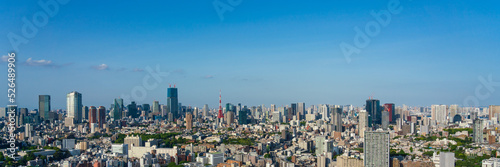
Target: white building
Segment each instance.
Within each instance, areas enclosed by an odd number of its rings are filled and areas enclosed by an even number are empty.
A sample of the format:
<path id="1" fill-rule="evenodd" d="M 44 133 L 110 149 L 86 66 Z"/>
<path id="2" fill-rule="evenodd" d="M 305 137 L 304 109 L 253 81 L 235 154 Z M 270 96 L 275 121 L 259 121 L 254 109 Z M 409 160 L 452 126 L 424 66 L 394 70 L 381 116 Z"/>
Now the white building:
<path id="1" fill-rule="evenodd" d="M 216 153 L 207 153 L 208 163 L 215 166 L 220 163 L 223 163 L 224 162 L 223 157 L 224 159 L 223 153 L 219 152 L 214 152 Z"/>

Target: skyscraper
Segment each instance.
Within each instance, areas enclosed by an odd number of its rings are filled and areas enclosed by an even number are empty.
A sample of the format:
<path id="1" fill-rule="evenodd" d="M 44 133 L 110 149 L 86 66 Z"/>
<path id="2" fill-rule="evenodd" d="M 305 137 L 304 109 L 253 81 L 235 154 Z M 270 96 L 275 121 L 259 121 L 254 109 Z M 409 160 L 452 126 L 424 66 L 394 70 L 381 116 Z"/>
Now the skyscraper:
<path id="1" fill-rule="evenodd" d="M 97 110 L 95 106 L 90 106 L 89 111 L 89 129 L 90 127 L 92 132 L 95 129 L 93 129 L 97 124 Z"/>
<path id="2" fill-rule="evenodd" d="M 484 142 L 483 137 L 483 121 L 480 119 L 475 119 L 473 122 L 473 132 L 474 138 L 473 138 L 475 143 L 482 143 Z"/>
<path id="3" fill-rule="evenodd" d="M 388 103 L 384 104 L 384 110 L 389 112 L 389 122 L 395 122 L 395 105 L 392 103 Z"/>
<path id="4" fill-rule="evenodd" d="M 160 114 L 160 108 L 159 101 L 153 101 L 152 108 L 152 113 L 156 114 Z"/>
<path id="5" fill-rule="evenodd" d="M 247 118 L 248 117 L 247 110 L 248 110 L 246 107 L 244 108 L 239 111 L 238 118 L 238 124 L 243 125 L 248 123 Z"/>
<path id="6" fill-rule="evenodd" d="M 389 162 L 389 143 L 390 137 L 389 132 L 385 131 L 367 131 L 365 132 L 364 143 L 364 155 L 365 167 L 388 167 L 390 163 Z"/>
<path id="7" fill-rule="evenodd" d="M 89 110 L 88 106 L 83 106 L 82 109 L 82 115 L 83 119 L 88 120 L 89 120 L 89 112 L 88 114 Z"/>
<path id="8" fill-rule="evenodd" d="M 113 119 L 116 120 L 120 120 L 122 117 L 122 113 L 124 109 L 123 100 L 122 98 L 116 98 L 118 99 L 114 99 L 113 110 L 112 108 L 113 112 Z"/>
<path id="9" fill-rule="evenodd" d="M 128 113 L 128 115 L 132 117 L 133 118 L 138 118 L 140 114 L 139 114 L 137 106 L 134 100 L 133 102 L 132 100 L 131 104 L 127 105 Z"/>
<path id="10" fill-rule="evenodd" d="M 334 130 L 337 132 L 342 132 L 342 114 L 343 110 L 342 106 L 338 105 L 332 105 L 330 111 L 331 109 L 332 116 L 330 120 L 332 121 L 330 121 L 334 126 Z"/>
<path id="11" fill-rule="evenodd" d="M 448 120 L 449 122 L 453 122 L 454 115 L 455 117 L 458 113 L 458 110 L 459 106 L 455 104 L 456 105 L 450 105 L 449 107 Z"/>
<path id="12" fill-rule="evenodd" d="M 39 114 L 42 119 L 47 120 L 52 120 L 50 119 L 50 115 L 49 113 L 51 109 L 50 102 L 50 95 L 39 95 Z"/>
<path id="13" fill-rule="evenodd" d="M 305 103 L 301 102 L 299 103 L 297 103 L 297 112 L 298 114 L 296 115 L 299 115 L 299 120 L 301 120 L 305 119 L 305 114 L 306 116 L 305 109 Z"/>
<path id="14" fill-rule="evenodd" d="M 67 94 L 67 107 L 68 117 L 69 117 L 73 118 L 75 123 L 81 123 L 82 121 L 82 106 L 83 108 L 82 101 L 82 94 L 79 93 L 75 91 L 72 92 Z"/>
<path id="15" fill-rule="evenodd" d="M 366 101 L 366 105 L 365 107 L 368 114 L 368 125 L 369 127 L 373 127 L 373 125 L 381 125 L 382 117 L 382 115 L 380 107 L 380 101 L 376 99 L 369 99 L 367 100 Z"/>
<path id="16" fill-rule="evenodd" d="M 193 125 L 192 119 L 193 121 L 193 116 L 192 114 L 188 112 L 186 115 L 186 130 L 191 130 Z"/>
<path id="17" fill-rule="evenodd" d="M 178 91 L 176 87 L 175 89 L 175 84 L 173 88 L 171 88 L 171 87 L 167 89 L 167 102 L 168 112 L 172 113 L 174 119 L 178 119 L 179 118 L 179 114 Z"/>
<path id="18" fill-rule="evenodd" d="M 105 127 L 102 125 L 106 124 L 106 110 L 104 106 L 99 106 L 99 108 L 97 110 L 97 120 L 99 128 L 103 129 L 101 128 Z"/>
<path id="19" fill-rule="evenodd" d="M 388 127 L 390 118 L 390 115 L 388 111 L 382 111 L 382 126 L 381 126 L 385 131 Z"/>
<path id="20" fill-rule="evenodd" d="M 432 119 L 437 121 L 438 123 L 443 124 L 448 122 L 447 117 L 447 106 L 445 105 L 433 105 L 431 106 L 432 114 Z"/>
<path id="21" fill-rule="evenodd" d="M 364 137 L 364 133 L 367 128 L 368 118 L 368 114 L 365 110 L 361 110 L 358 114 L 358 123 L 359 121 L 358 128 L 358 132 L 360 136 L 360 137 Z"/>

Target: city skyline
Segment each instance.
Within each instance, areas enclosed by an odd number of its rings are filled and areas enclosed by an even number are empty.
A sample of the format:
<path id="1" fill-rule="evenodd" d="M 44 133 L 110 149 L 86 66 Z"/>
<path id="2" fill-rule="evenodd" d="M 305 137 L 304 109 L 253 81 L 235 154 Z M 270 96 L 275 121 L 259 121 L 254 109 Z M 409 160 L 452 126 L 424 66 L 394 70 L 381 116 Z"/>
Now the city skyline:
<path id="1" fill-rule="evenodd" d="M 159 69 L 163 72 L 171 72 L 147 92 L 143 100 L 134 100 L 139 104 L 159 100 L 162 105 L 166 103 L 165 92 L 169 84 L 176 84 L 183 89 L 178 101 L 185 105 L 201 106 L 206 103 L 213 107 L 217 105 L 217 91 L 223 89 L 226 102 L 242 102 L 250 105 L 271 104 L 288 104 L 294 102 L 304 102 L 308 104 L 345 104 L 362 105 L 366 98 L 373 95 L 384 102 L 417 106 L 429 106 L 433 104 L 461 104 L 469 96 L 474 96 L 476 87 L 482 83 L 478 78 L 492 76 L 494 82 L 500 77 L 494 72 L 500 69 L 495 63 L 499 60 L 498 40 L 491 37 L 500 35 L 496 29 L 499 23 L 493 21 L 498 14 L 496 2 L 478 3 L 470 1 L 456 3 L 438 2 L 431 4 L 413 1 L 401 1 L 402 12 L 392 15 L 389 25 L 382 27 L 379 34 L 371 38 L 371 43 L 347 62 L 338 45 L 343 42 L 351 44 L 356 34 L 354 27 L 362 27 L 375 19 L 371 13 L 387 9 L 387 1 L 373 2 L 368 1 L 311 3 L 305 2 L 270 2 L 263 6 L 256 2 L 244 1 L 230 12 L 226 12 L 222 21 L 211 2 L 195 3 L 180 3 L 156 2 L 148 4 L 100 2 L 98 6 L 87 2 L 72 1 L 59 7 L 58 12 L 48 20 L 47 25 L 39 28 L 35 36 L 17 49 L 18 67 L 17 85 L 18 91 L 17 99 L 20 106 L 37 109 L 38 95 L 51 95 L 51 109 L 65 109 L 65 94 L 72 91 L 78 91 L 84 94 L 83 105 L 108 106 L 117 97 L 130 95 L 134 88 L 143 86 L 142 79 L 150 74 L 147 69 Z M 31 19 L 34 13 L 44 10 L 35 2 L 8 1 L 2 5 L 2 19 L 10 24 L 0 27 L 0 33 L 6 35 L 10 33 L 22 34 L 23 18 Z M 499 104 L 500 94 L 493 92 L 487 99 L 478 101 L 480 106 Z M 14 49 L 8 38 L 0 38 L 3 56 Z M 7 97 L 0 97 L 2 101 L 7 102 Z M 18 10 L 21 6 L 27 10 Z M 83 6 L 87 9 L 78 11 Z M 152 85 L 156 80 L 149 80 Z"/>

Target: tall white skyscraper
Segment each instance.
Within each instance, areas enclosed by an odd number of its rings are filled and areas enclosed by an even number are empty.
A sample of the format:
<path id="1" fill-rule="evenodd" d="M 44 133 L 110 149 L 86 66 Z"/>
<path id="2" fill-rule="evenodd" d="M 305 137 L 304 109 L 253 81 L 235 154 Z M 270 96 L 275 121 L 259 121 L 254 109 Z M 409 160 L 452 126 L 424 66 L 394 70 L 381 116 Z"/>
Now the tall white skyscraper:
<path id="1" fill-rule="evenodd" d="M 366 129 L 368 122 L 368 112 L 367 114 L 366 110 L 361 110 L 358 114 L 359 118 L 358 116 L 358 132 L 360 136 L 360 137 L 364 137 L 364 133 Z"/>
<path id="2" fill-rule="evenodd" d="M 431 106 L 432 112 L 432 119 L 437 121 L 439 123 L 443 124 L 448 122 L 447 117 L 447 106 L 445 105 L 433 105 Z"/>
<path id="3" fill-rule="evenodd" d="M 75 91 L 72 92 L 67 94 L 67 109 L 68 117 L 69 117 L 73 118 L 75 123 L 81 123 L 82 121 L 82 106 L 83 108 L 82 101 L 82 94 L 79 93 Z"/>

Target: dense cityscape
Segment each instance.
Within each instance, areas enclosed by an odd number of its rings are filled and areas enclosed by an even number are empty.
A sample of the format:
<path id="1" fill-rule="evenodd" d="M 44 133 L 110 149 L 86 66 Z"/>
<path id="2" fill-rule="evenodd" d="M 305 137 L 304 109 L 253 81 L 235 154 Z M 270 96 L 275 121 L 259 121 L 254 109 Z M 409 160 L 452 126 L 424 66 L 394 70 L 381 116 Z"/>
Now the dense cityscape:
<path id="1" fill-rule="evenodd" d="M 470 166 L 497 167 L 500 163 L 499 154 L 499 132 L 500 106 L 492 105 L 485 107 L 466 107 L 455 105 L 408 106 L 403 104 L 399 105 L 369 97 L 364 106 L 323 104 L 309 105 L 299 102 L 284 106 L 269 105 L 249 106 L 242 104 L 223 103 L 222 95 L 219 93 L 219 106 L 184 106 L 177 98 L 182 95 L 182 88 L 171 87 L 166 90 L 163 102 L 154 101 L 150 104 L 138 104 L 133 101 L 126 105 L 121 97 L 112 100 L 110 106 L 87 106 L 81 103 L 85 96 L 76 91 L 67 94 L 67 108 L 55 110 L 51 109 L 51 95 L 39 95 L 39 107 L 34 109 L 19 107 L 1 108 L 0 114 L 3 119 L 8 120 L 10 111 L 15 111 L 15 155 L 9 155 L 9 127 L 5 120 L 1 125 L 3 153 L 0 157 L 2 165 L 86 167 L 119 166 L 146 167 L 150 166 L 223 167 L 248 166 L 282 167 L 307 166 L 328 167 L 389 166 L 393 167 Z"/>
<path id="2" fill-rule="evenodd" d="M 9 1 L 0 1 L 0 62 L 4 92 L 0 97 L 0 167 L 500 167 L 500 39 L 500 1 L 427 1 L 405 0 L 299 1 L 294 0 L 278 1 L 222 0 L 192 1 L 83 1 L 61 0 Z"/>

